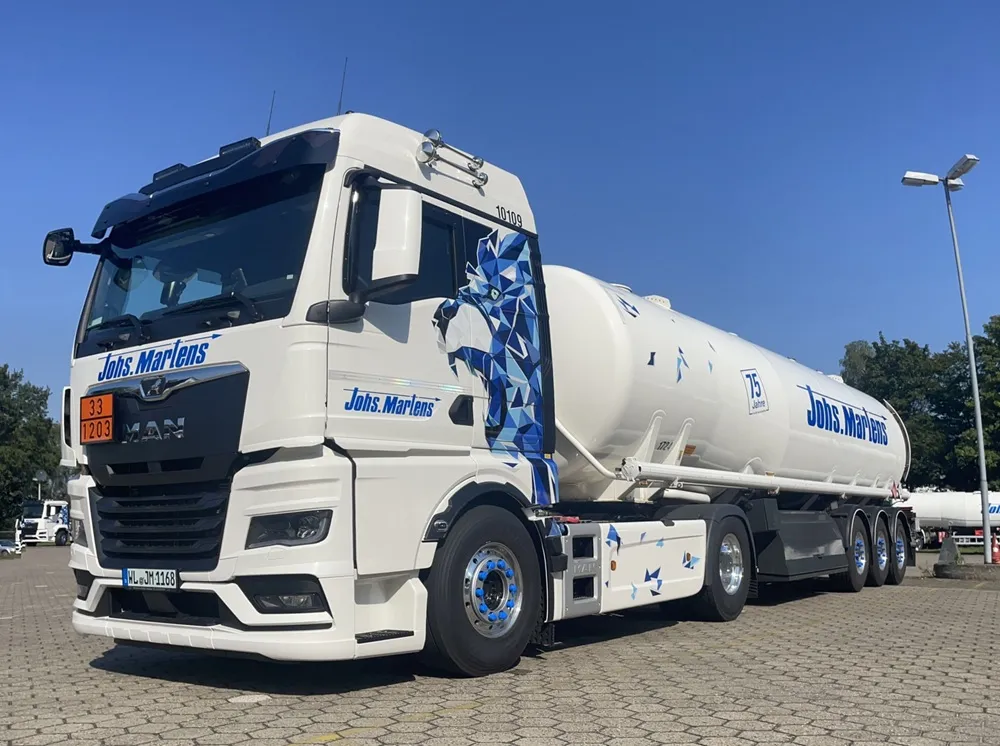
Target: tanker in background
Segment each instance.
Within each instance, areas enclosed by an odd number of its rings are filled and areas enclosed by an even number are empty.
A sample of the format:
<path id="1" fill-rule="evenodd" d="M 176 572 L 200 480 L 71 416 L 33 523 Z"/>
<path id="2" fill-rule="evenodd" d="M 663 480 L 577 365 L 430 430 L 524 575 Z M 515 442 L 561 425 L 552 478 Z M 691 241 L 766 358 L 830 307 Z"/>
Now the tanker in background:
<path id="1" fill-rule="evenodd" d="M 946 536 L 952 536 L 958 545 L 971 546 L 983 546 L 983 527 L 981 494 L 977 492 L 961 492 L 918 489 L 911 492 L 899 507 L 911 511 L 914 517 L 914 544 L 916 549 L 931 549 L 939 547 Z M 989 513 L 991 529 L 995 534 L 1000 526 L 1000 493 L 989 492 Z"/>
<path id="2" fill-rule="evenodd" d="M 249 653 L 281 660 L 330 660 L 422 652 L 435 663 L 468 676 L 513 666 L 528 644 L 548 644 L 560 620 L 678 600 L 709 620 L 734 620 L 761 584 L 827 576 L 843 591 L 901 583 L 913 558 L 909 515 L 894 505 L 910 464 L 908 435 L 892 408 L 813 370 L 673 310 L 663 296 L 642 296 L 569 268 L 543 265 L 533 213 L 518 177 L 445 143 L 436 130 L 421 134 L 375 117 L 355 113 L 229 144 L 200 164 L 169 166 L 136 192 L 105 205 L 86 245 L 67 228 L 49 233 L 42 248 L 46 264 L 63 267 L 78 252 L 99 257 L 74 341 L 70 384 L 63 396 L 63 465 L 81 468 L 70 484 L 76 631 L 134 643 Z"/>

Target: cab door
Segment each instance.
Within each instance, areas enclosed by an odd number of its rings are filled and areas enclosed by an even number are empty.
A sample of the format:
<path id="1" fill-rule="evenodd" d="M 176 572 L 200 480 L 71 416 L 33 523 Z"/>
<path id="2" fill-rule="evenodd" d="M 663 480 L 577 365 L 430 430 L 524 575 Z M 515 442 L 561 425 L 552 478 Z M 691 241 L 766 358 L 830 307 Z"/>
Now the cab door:
<path id="1" fill-rule="evenodd" d="M 413 569 L 426 522 L 442 499 L 463 482 L 473 480 L 477 467 L 471 454 L 476 416 L 469 376 L 455 376 L 434 320 L 439 308 L 457 294 L 459 258 L 463 238 L 461 217 L 426 195 L 422 199 L 421 250 L 418 276 L 410 283 L 369 303 L 360 321 L 331 325 L 329 353 L 327 435 L 352 456 L 356 469 L 354 506 L 357 568 L 360 575 Z M 380 188 L 358 184 L 353 189 L 343 276 L 343 291 L 348 294 L 369 286 L 380 204 Z"/>

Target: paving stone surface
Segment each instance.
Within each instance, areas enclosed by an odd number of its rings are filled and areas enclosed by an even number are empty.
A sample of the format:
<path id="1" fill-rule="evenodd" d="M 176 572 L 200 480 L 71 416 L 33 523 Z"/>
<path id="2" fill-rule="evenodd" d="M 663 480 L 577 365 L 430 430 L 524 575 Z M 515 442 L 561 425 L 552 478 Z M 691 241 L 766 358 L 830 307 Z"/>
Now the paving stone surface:
<path id="1" fill-rule="evenodd" d="M 68 622 L 74 587 L 64 548 L 29 548 L 20 560 L 0 561 L 0 744 L 94 746 L 219 744 L 269 746 L 292 744 L 421 744 L 425 746 L 512 744 L 519 746 L 694 744 L 705 746 L 893 744 L 899 746 L 1000 745 L 1000 588 L 982 584 L 912 578 L 899 588 L 866 589 L 858 595 L 825 593 L 819 583 L 768 596 L 729 625 L 674 620 L 652 611 L 569 622 L 556 632 L 563 647 L 524 659 L 514 671 L 475 681 L 440 678 L 425 672 L 411 658 L 316 665 L 286 665 L 216 659 L 178 653 L 115 648 L 106 640 L 76 635 Z"/>

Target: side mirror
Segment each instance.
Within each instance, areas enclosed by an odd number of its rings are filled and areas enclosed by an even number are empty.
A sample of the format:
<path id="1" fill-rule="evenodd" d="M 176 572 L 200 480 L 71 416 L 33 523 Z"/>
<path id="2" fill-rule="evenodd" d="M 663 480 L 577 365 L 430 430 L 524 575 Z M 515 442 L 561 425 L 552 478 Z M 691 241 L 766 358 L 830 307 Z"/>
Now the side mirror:
<path id="1" fill-rule="evenodd" d="M 391 188 L 381 191 L 377 231 L 373 253 L 371 283 L 365 295 L 365 300 L 375 299 L 379 296 L 413 282 L 419 274 L 422 231 L 422 201 L 418 192 L 407 188 Z"/>
<path id="2" fill-rule="evenodd" d="M 75 238 L 72 228 L 53 230 L 47 234 L 43 244 L 43 260 L 46 265 L 55 266 L 65 266 L 69 264 L 75 249 L 79 242 Z"/>

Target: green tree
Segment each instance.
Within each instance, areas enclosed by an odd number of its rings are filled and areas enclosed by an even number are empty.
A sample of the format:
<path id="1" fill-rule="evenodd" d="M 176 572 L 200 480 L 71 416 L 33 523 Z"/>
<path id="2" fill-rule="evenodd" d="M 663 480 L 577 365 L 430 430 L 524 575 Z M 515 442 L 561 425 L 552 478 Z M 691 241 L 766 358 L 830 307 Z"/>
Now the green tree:
<path id="1" fill-rule="evenodd" d="M 841 373 L 846 383 L 880 400 L 886 400 L 897 410 L 907 429 L 912 448 L 911 469 L 907 482 L 910 487 L 931 486 L 963 491 L 978 490 L 978 450 L 966 344 L 953 342 L 937 354 L 909 339 L 888 342 L 881 333 L 877 342 L 859 340 L 847 344 L 841 363 Z M 1000 315 L 991 318 L 983 327 L 983 334 L 974 336 L 987 468 L 991 489 L 1000 489 L 1000 319 Z"/>
<path id="2" fill-rule="evenodd" d="M 979 490 L 978 448 L 967 352 L 967 345 L 954 342 L 939 354 L 941 371 L 941 385 L 936 406 L 951 447 L 946 458 L 946 486 L 962 491 Z M 991 489 L 1000 488 L 1000 316 L 993 316 L 984 326 L 984 334 L 972 336 L 976 357 L 987 471 Z"/>
<path id="3" fill-rule="evenodd" d="M 841 361 L 841 375 L 846 383 L 881 401 L 886 401 L 895 409 L 906 426 L 911 444 L 911 465 L 907 483 L 912 487 L 940 484 L 946 475 L 945 456 L 948 449 L 948 439 L 938 418 L 935 406 L 939 392 L 940 362 L 926 344 L 922 346 L 909 339 L 888 341 L 881 332 L 876 342 L 854 341 L 845 346 L 845 354 Z"/>
<path id="4" fill-rule="evenodd" d="M 35 495 L 37 489 L 32 480 L 39 471 L 44 471 L 50 478 L 59 475 L 60 452 L 57 427 L 47 413 L 47 404 L 50 394 L 49 388 L 34 385 L 25 380 L 23 371 L 11 369 L 6 363 L 0 366 L 0 530 L 12 529 L 12 521 L 19 514 L 22 501 Z M 47 490 L 43 485 L 43 495 L 47 496 Z"/>

